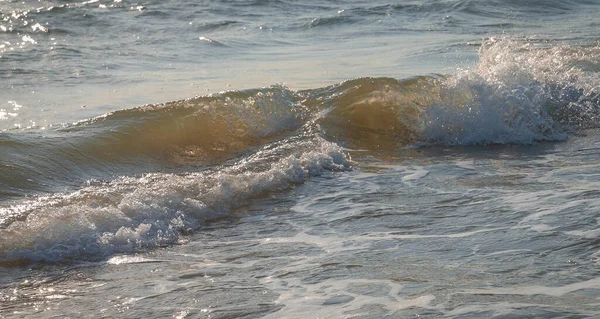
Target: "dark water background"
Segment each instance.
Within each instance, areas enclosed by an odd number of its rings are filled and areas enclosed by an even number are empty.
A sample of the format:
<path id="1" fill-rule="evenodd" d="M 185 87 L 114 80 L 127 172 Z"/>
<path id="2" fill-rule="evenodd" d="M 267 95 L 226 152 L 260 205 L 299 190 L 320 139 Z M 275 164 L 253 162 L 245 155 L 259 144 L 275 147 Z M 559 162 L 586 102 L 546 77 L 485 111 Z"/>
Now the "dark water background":
<path id="1" fill-rule="evenodd" d="M 591 318 L 599 316 L 599 179 L 600 59 L 598 1 L 230 1 L 91 1 L 81 2 L 59 1 L 0 1 L 0 317 L 289 318 L 523 318 Z"/>

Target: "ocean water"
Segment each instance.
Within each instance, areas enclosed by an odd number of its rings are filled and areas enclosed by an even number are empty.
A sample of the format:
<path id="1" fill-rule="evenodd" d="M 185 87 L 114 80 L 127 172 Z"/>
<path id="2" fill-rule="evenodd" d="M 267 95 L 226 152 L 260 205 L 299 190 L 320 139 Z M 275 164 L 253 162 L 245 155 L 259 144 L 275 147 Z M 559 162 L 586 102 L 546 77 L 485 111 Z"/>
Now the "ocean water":
<path id="1" fill-rule="evenodd" d="M 429 0 L 399 1 L 153 0 L 27 1 L 0 0 L 0 318 L 600 318 L 600 1 L 592 0 Z"/>

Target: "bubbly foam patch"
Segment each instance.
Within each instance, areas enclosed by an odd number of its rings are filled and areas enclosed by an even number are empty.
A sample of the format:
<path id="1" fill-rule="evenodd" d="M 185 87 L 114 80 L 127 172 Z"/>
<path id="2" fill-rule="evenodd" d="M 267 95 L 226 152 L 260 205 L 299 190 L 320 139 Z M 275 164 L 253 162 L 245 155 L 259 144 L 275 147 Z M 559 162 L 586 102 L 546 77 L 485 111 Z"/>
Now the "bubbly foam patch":
<path id="1" fill-rule="evenodd" d="M 323 90 L 312 90 L 305 101 L 313 108 L 326 109 L 320 121 L 328 137 L 340 141 L 355 149 L 393 149 L 403 145 L 465 145 L 488 144 L 531 144 L 543 141 L 564 141 L 571 134 L 600 124 L 600 45 L 590 47 L 544 42 L 535 39 L 513 38 L 492 39 L 484 41 L 479 52 L 479 62 L 475 67 L 447 76 L 422 76 L 399 80 L 387 78 L 360 78 L 347 81 Z"/>
<path id="2" fill-rule="evenodd" d="M 360 279 L 344 280 L 326 280 L 320 283 L 309 285 L 302 283 L 300 279 L 288 279 L 284 281 L 273 277 L 268 277 L 262 282 L 268 287 L 279 292 L 281 296 L 274 302 L 283 306 L 281 310 L 270 315 L 265 318 L 300 317 L 306 318 L 351 317 L 364 314 L 366 306 L 374 306 L 381 307 L 389 315 L 393 316 L 397 311 L 413 307 L 427 308 L 436 297 L 432 295 L 424 295 L 413 298 L 400 298 L 403 286 L 395 282 L 384 280 L 364 280 Z M 368 290 L 383 291 L 380 295 L 372 296 L 360 290 Z M 296 289 L 288 289 L 289 285 Z"/>
<path id="3" fill-rule="evenodd" d="M 148 174 L 140 178 L 122 178 L 112 182 L 89 186 L 74 193 L 49 199 L 40 199 L 43 203 L 37 203 L 23 220 L 15 221 L 0 231 L 0 260 L 5 263 L 103 258 L 111 254 L 134 252 L 175 243 L 183 239 L 184 234 L 196 230 L 207 219 L 226 215 L 232 210 L 267 192 L 283 191 L 302 183 L 312 176 L 317 176 L 326 172 L 348 170 L 351 164 L 339 146 L 319 138 L 298 141 L 288 140 L 266 146 L 252 155 L 242 159 L 235 165 L 226 168 L 182 175 L 168 174 Z"/>
<path id="4" fill-rule="evenodd" d="M 600 64 L 600 47 L 578 47 L 535 42 L 531 40 L 501 38 L 484 41 L 479 53 L 479 63 L 475 68 L 461 72 L 446 79 L 440 94 L 440 103 L 435 103 L 423 112 L 422 141 L 429 144 L 457 145 L 503 143 L 531 144 L 540 141 L 561 141 L 566 139 L 569 132 L 585 127 L 598 126 L 600 77 L 598 71 Z"/>
<path id="5" fill-rule="evenodd" d="M 461 293 L 470 294 L 506 295 L 544 295 L 560 297 L 573 292 L 581 290 L 593 290 L 600 289 L 600 278 L 594 278 L 589 280 L 570 284 L 562 286 L 551 287 L 545 286 L 527 286 L 507 287 L 493 288 L 471 289 L 465 290 Z"/>

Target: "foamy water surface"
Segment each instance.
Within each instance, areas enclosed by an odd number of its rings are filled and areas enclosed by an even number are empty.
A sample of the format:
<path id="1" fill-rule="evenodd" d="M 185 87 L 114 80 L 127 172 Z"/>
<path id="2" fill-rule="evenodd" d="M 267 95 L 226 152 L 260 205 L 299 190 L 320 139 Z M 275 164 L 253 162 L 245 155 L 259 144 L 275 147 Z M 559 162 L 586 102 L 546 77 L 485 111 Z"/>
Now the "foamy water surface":
<path id="1" fill-rule="evenodd" d="M 522 318 L 590 318 L 600 316 L 599 227 L 600 66 L 596 1 L 411 1 L 398 4 L 382 2 L 280 1 L 92 1 L 79 2 L 57 1 L 0 1 L 0 317 L 171 318 Z"/>

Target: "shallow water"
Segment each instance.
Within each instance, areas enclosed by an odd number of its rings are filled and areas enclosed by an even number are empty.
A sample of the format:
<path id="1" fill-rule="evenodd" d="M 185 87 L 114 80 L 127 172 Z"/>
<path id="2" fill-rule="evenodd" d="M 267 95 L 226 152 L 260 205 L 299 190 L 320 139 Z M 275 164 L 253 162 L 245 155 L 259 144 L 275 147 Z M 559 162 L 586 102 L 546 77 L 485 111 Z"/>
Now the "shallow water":
<path id="1" fill-rule="evenodd" d="M 133 2 L 120 0 L 71 3 L 66 1 L 0 2 L 0 206 L 0 317 L 303 318 L 482 318 L 589 318 L 599 316 L 598 225 L 600 58 L 596 19 L 599 8 L 597 1 L 410 1 L 399 4 L 356 1 L 219 1 Z"/>
<path id="2" fill-rule="evenodd" d="M 327 174 L 313 178 L 287 192 L 264 195 L 245 206 L 230 210 L 227 215 L 209 220 L 200 229 L 181 238 L 178 244 L 135 254 L 117 254 L 102 261 L 64 263 L 4 268 L 3 314 L 13 316 L 78 316 L 84 303 L 86 316 L 163 317 L 167 316 L 224 318 L 229 317 L 406 317 L 416 315 L 424 317 L 593 317 L 597 315 L 597 295 L 600 284 L 598 269 L 598 219 L 594 213 L 598 200 L 596 180 L 598 139 L 595 135 L 564 143 L 544 143 L 534 146 L 501 146 L 419 150 L 419 154 L 394 162 L 389 159 L 396 154 L 383 154 L 384 160 L 372 156 L 354 167 L 353 171 Z"/>

